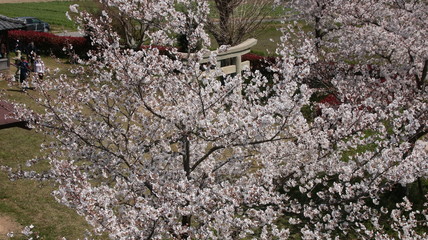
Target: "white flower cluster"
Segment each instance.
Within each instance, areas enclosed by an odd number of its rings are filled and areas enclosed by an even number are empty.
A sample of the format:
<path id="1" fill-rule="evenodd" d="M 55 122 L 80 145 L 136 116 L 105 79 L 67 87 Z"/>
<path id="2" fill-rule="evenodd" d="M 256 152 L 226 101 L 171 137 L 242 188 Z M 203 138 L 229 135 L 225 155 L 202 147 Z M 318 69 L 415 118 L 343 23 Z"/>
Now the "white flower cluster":
<path id="1" fill-rule="evenodd" d="M 202 66 L 198 61 L 208 49 L 209 39 L 203 28 L 208 11 L 208 1 L 184 0 L 129 1 L 123 0 L 106 0 L 101 2 L 137 23 L 147 24 L 144 40 L 151 43 L 174 44 L 174 34 L 186 33 L 191 46 L 201 43 L 202 50 L 185 59 L 171 46 L 164 49 L 154 47 L 125 49 L 118 45 L 124 41 L 110 25 L 113 20 L 111 11 L 96 19 L 86 13 L 80 13 L 79 21 L 91 30 L 91 37 L 97 50 L 90 53 L 85 67 L 74 69 L 73 80 L 65 75 L 40 83 L 39 90 L 44 97 L 38 100 L 46 109 L 46 113 L 34 119 L 35 124 L 56 140 L 44 146 L 52 168 L 49 176 L 60 186 L 54 193 L 57 200 L 77 211 L 100 233 L 107 232 L 112 239 L 284 239 L 288 238 L 315 239 L 392 239 L 396 236 L 402 239 L 427 239 L 427 197 L 422 184 L 417 204 L 411 201 L 409 190 L 422 183 L 428 172 L 428 154 L 418 142 L 428 131 L 427 95 L 425 86 L 427 71 L 427 3 L 422 1 L 353 1 L 331 0 L 294 1 L 308 17 L 314 17 L 314 26 L 319 31 L 312 36 L 286 31 L 278 50 L 278 61 L 269 66 L 270 76 L 258 71 L 219 78 L 215 55 L 209 56 L 213 64 Z M 378 56 L 375 60 L 351 66 L 342 60 L 352 56 L 367 60 L 372 55 Z M 327 91 L 334 101 L 317 103 L 312 98 Z M 321 79 L 326 86 L 320 90 L 311 85 L 311 80 Z M 294 46 L 288 43 L 294 38 L 288 34 L 298 34 Z M 181 4 L 188 10 L 179 11 L 175 4 Z M 306 107 L 311 107 L 311 114 L 304 114 Z M 324 63 L 319 59 L 336 61 Z"/>

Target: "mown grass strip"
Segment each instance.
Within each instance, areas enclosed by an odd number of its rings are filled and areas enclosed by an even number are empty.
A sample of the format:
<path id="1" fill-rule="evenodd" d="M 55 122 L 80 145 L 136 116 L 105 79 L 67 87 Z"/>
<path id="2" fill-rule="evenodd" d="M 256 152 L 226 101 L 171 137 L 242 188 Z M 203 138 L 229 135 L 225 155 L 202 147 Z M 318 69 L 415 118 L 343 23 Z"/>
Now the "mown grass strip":
<path id="1" fill-rule="evenodd" d="M 19 3 L 8 3 L 0 4 L 0 14 L 3 15 L 14 18 L 14 17 L 18 17 L 29 16 L 38 18 L 50 24 L 54 31 L 69 30 L 76 30 L 77 26 L 71 21 L 66 17 L 66 12 L 69 11 L 69 6 L 72 4 L 79 4 L 83 8 L 90 9 L 95 4 L 91 1 L 56 1 L 52 2 L 41 2 Z"/>

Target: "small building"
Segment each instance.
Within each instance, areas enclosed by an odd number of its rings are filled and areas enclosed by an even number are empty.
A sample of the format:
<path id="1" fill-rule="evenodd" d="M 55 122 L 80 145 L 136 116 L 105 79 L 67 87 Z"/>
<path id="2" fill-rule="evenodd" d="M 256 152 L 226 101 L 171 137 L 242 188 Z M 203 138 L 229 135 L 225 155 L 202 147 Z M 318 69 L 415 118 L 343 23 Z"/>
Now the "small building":
<path id="1" fill-rule="evenodd" d="M 25 27 L 24 23 L 18 20 L 4 16 L 5 15 L 0 15 L 0 71 L 3 70 L 8 69 L 9 67 L 10 60 L 9 53 L 10 50 L 8 46 L 8 30 L 21 29 Z"/>

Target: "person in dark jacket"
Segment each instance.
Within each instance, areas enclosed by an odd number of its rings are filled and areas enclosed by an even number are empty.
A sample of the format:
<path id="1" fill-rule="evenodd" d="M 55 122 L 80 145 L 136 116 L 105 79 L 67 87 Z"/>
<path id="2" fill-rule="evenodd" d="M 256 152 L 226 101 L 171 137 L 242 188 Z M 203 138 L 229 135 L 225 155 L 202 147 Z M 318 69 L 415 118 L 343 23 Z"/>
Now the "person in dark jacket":
<path id="1" fill-rule="evenodd" d="M 28 84 L 26 80 L 27 80 L 28 77 L 31 70 L 29 64 L 24 56 L 22 56 L 20 61 L 18 63 L 14 64 L 13 65 L 19 69 L 20 75 L 19 80 L 24 91 L 28 88 L 27 84 Z"/>

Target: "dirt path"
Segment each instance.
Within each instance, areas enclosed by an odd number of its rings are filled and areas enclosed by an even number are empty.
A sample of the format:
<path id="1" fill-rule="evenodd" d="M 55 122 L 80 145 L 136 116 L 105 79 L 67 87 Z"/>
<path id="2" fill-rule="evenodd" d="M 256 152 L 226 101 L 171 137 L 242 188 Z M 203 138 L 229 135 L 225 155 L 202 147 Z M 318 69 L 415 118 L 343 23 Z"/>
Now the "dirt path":
<path id="1" fill-rule="evenodd" d="M 19 224 L 10 217 L 2 216 L 0 216 L 0 240 L 7 239 L 8 239 L 6 235 L 7 233 L 12 232 L 16 233 L 21 231 L 22 228 L 20 224 Z"/>

